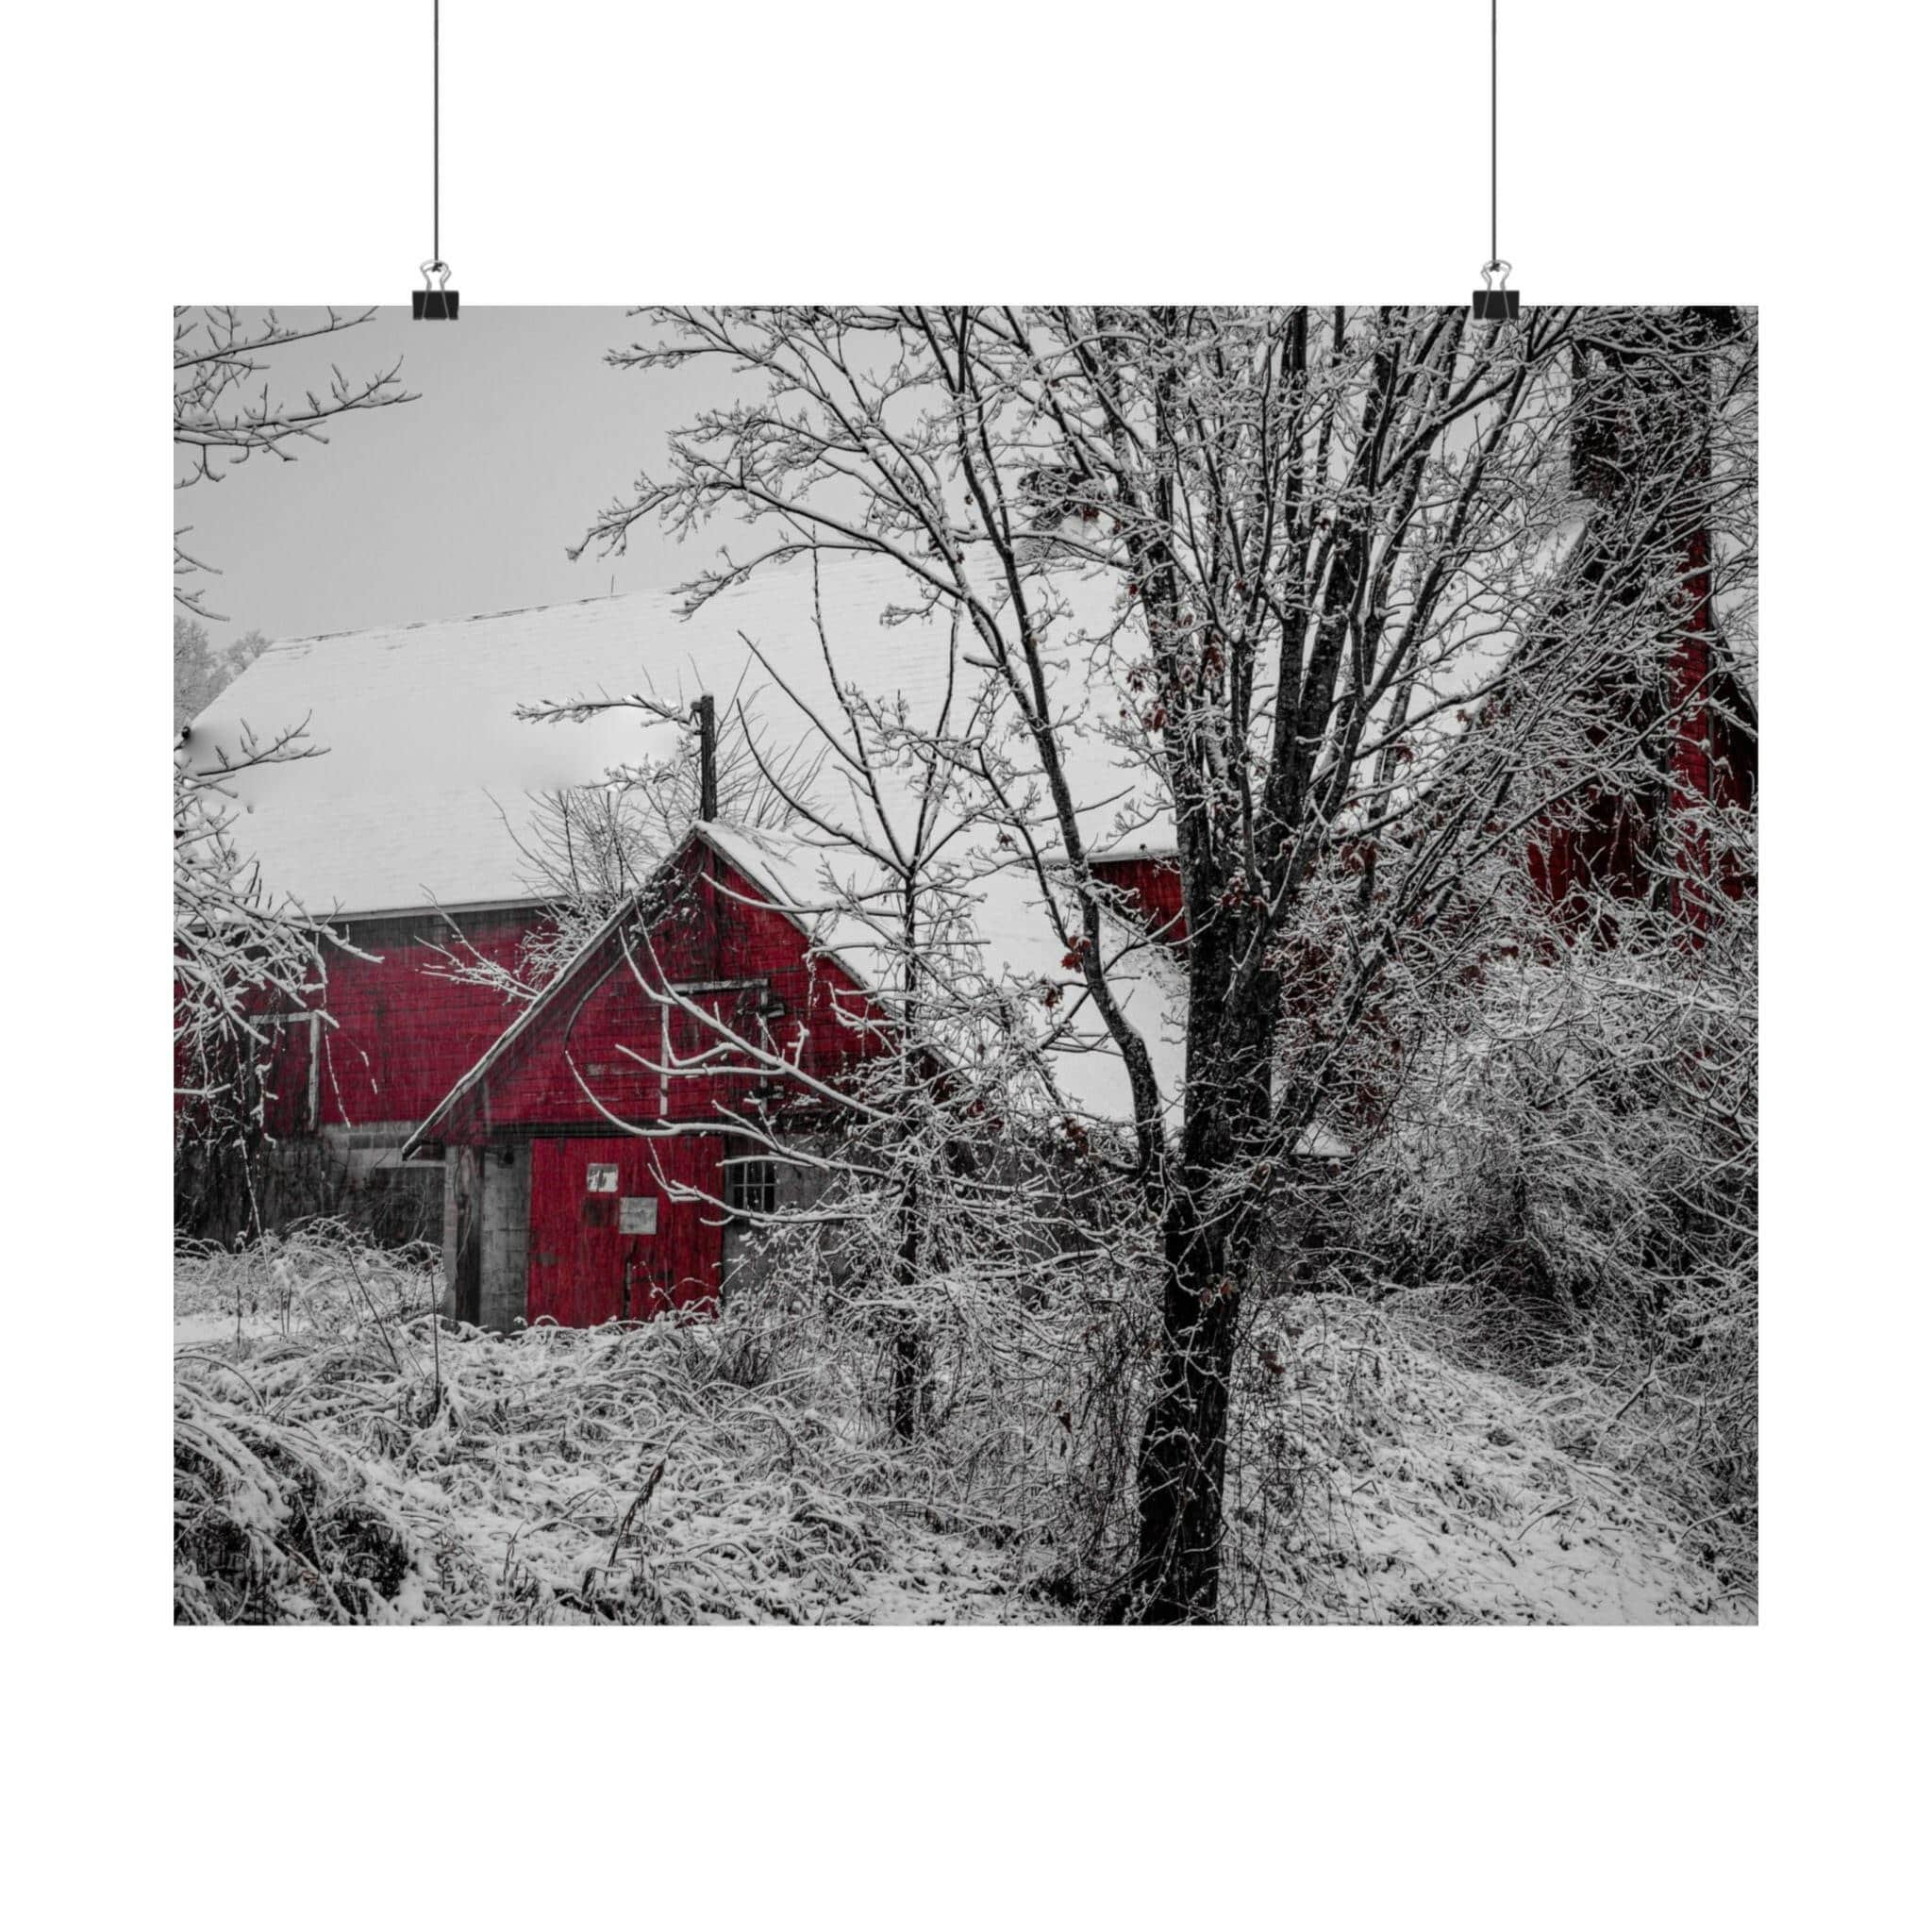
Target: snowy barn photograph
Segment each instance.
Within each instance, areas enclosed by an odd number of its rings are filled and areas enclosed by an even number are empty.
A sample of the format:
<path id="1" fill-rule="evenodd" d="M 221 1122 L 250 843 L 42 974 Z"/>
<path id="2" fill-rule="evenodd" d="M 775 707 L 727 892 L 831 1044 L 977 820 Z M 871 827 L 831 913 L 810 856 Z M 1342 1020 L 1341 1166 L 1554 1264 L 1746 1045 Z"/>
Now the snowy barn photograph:
<path id="1" fill-rule="evenodd" d="M 1753 1624 L 1757 1616 L 1757 311 L 1724 307 L 1150 307 L 490 308 L 432 328 L 404 311 L 182 308 L 175 312 L 175 1621 L 184 1624 Z"/>
<path id="2" fill-rule="evenodd" d="M 1656 0 L 1594 10 L 1522 5 L 917 9 L 368 0 L 205 18 L 110 4 L 15 10 L 16 253 L 43 302 L 17 301 L 14 791 L 11 1492 L 18 1920 L 80 1931 L 246 1914 L 280 1927 L 562 1924 L 1155 1932 L 1300 1924 L 1456 1932 L 1907 1924 L 1922 1913 L 1910 1608 L 1923 1328 L 1923 918 L 1909 883 L 1924 627 L 1910 595 L 1926 401 L 1914 382 L 1917 17 Z M 172 322 L 172 698 L 156 644 L 160 482 L 141 467 L 161 300 Z M 172 969 L 151 971 L 166 850 Z"/>

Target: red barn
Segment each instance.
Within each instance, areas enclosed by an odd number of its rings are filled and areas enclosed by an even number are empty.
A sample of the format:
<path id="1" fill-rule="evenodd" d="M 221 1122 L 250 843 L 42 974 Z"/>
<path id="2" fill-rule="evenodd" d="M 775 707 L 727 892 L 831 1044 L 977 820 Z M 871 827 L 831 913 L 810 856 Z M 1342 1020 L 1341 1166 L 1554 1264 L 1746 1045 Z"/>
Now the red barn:
<path id="1" fill-rule="evenodd" d="M 752 1263 L 751 1217 L 813 1202 L 824 1185 L 824 1170 L 791 1152 L 828 1153 L 843 1121 L 837 1096 L 864 1058 L 882 1049 L 891 1020 L 869 990 L 868 928 L 847 909 L 824 911 L 823 849 L 796 836 L 696 824 L 641 891 L 614 914 L 428 1115 L 402 1154 L 442 1156 L 446 1181 L 445 1266 L 458 1313 L 493 1328 L 545 1319 L 575 1325 L 715 1305 Z M 978 882 L 977 949 L 1010 983 L 1055 987 L 1072 1007 L 1079 985 L 1037 909 L 1037 882 L 1014 867 Z M 1091 1119 L 1124 1119 L 1129 1108 L 1125 1073 L 1095 1019 L 1058 1023 L 1048 1054 L 1059 1104 Z M 1161 949 L 1124 932 L 1117 989 L 1134 1019 L 1147 1029 L 1164 1084 L 1172 1091 L 1180 1076 L 1180 977 Z"/>
<path id="2" fill-rule="evenodd" d="M 1707 523 L 1714 358 L 1740 325 L 1733 308 L 1619 312 L 1607 325 L 1586 324 L 1573 352 L 1572 476 L 1595 506 L 1600 536 L 1585 535 L 1584 578 L 1654 612 L 1658 655 L 1652 666 L 1605 696 L 1623 729 L 1637 728 L 1660 748 L 1647 782 L 1592 795 L 1530 845 L 1530 875 L 1557 908 L 1574 922 L 1591 891 L 1627 901 L 1664 895 L 1669 912 L 1692 933 L 1706 922 L 1709 890 L 1740 897 L 1751 882 L 1736 870 L 1712 860 L 1701 825 L 1707 807 L 1755 808 L 1757 776 L 1756 704 L 1718 621 L 1712 533 Z M 1658 602 L 1655 572 L 1631 566 L 1641 555 L 1624 548 L 1632 528 L 1672 562 L 1674 590 Z M 1661 453 L 1690 486 L 1678 506 L 1659 501 L 1641 480 Z M 1650 465 L 1635 458 L 1639 442 L 1649 445 Z"/>

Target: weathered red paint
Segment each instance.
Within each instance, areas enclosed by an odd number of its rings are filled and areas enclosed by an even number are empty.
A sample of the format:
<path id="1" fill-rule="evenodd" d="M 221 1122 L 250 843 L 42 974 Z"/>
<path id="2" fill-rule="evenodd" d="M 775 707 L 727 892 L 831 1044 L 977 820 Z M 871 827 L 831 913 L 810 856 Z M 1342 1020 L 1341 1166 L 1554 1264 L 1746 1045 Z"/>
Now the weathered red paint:
<path id="1" fill-rule="evenodd" d="M 1177 861 L 1174 857 L 1149 855 L 1130 857 L 1107 856 L 1091 861 L 1095 877 L 1124 893 L 1145 927 L 1176 945 L 1186 944 L 1187 927 Z"/>
<path id="2" fill-rule="evenodd" d="M 1708 925 L 1709 908 L 1704 898 L 1706 880 L 1735 900 L 1752 884 L 1728 859 L 1715 864 L 1699 816 L 1707 806 L 1753 808 L 1757 791 L 1757 745 L 1748 724 L 1750 707 L 1710 627 L 1700 538 L 1690 553 L 1690 586 L 1695 604 L 1666 667 L 1673 733 L 1668 761 L 1647 791 L 1637 795 L 1604 791 L 1576 802 L 1567 824 L 1547 823 L 1534 830 L 1524 854 L 1531 880 L 1559 912 L 1579 917 L 1592 910 L 1592 893 L 1630 902 L 1649 898 L 1660 865 L 1671 871 L 1671 908 L 1690 934 Z M 1616 936 L 1600 906 L 1594 908 L 1602 940 L 1613 943 Z"/>
<path id="3" fill-rule="evenodd" d="M 1591 915 L 1599 938 L 1615 942 L 1615 920 L 1597 898 L 1638 900 L 1653 896 L 1659 874 L 1669 879 L 1669 907 L 1692 944 L 1710 921 L 1710 887 L 1737 899 L 1750 884 L 1728 857 L 1714 865 L 1702 808 L 1707 805 L 1752 807 L 1757 790 L 1755 720 L 1718 632 L 1713 607 L 1712 545 L 1707 528 L 1680 529 L 1677 585 L 1657 610 L 1659 640 L 1667 651 L 1660 689 L 1616 693 L 1634 721 L 1658 707 L 1672 735 L 1664 766 L 1638 797 L 1591 793 L 1565 824 L 1538 827 L 1525 854 L 1531 877 L 1572 928 Z M 1630 471 L 1625 442 L 1637 430 L 1681 437 L 1693 481 L 1707 480 L 1709 458 L 1698 437 L 1710 405 L 1708 354 L 1740 325 L 1736 309 L 1696 307 L 1681 311 L 1661 339 L 1655 320 L 1625 317 L 1606 331 L 1578 341 L 1574 367 L 1578 405 L 1572 425 L 1573 480 L 1602 506 L 1615 507 L 1626 496 Z"/>
<path id="4" fill-rule="evenodd" d="M 784 1055 L 812 1077 L 830 1080 L 876 1043 L 861 1024 L 869 1008 L 858 983 L 830 959 L 810 958 L 806 935 L 787 915 L 758 901 L 765 896 L 706 844 L 687 846 L 668 871 L 663 910 L 645 934 L 615 935 L 546 991 L 541 1010 L 437 1126 L 438 1140 L 479 1141 L 507 1133 L 659 1126 L 668 1122 L 719 1122 L 747 1111 L 773 1082 L 768 1073 L 717 1037 L 709 1025 L 651 996 L 668 986 L 746 1039 Z M 809 1106 L 808 1097 L 793 1091 L 791 1102 Z"/>
<path id="5" fill-rule="evenodd" d="M 512 966 L 525 938 L 551 916 L 543 907 L 530 907 L 454 918 L 432 912 L 334 921 L 331 928 L 349 944 L 325 946 L 327 984 L 316 1002 L 326 1007 L 328 1022 L 281 1021 L 281 1044 L 272 1066 L 266 1125 L 277 1139 L 327 1127 L 365 1128 L 389 1124 L 411 1126 L 423 1120 L 500 1036 L 518 1011 L 518 1002 L 488 988 L 450 980 L 448 954 L 469 950 L 493 963 Z"/>
<path id="6" fill-rule="evenodd" d="M 697 1134 L 653 1141 L 621 1136 L 539 1140 L 532 1149 L 527 1319 L 580 1327 L 615 1320 L 645 1320 L 671 1310 L 714 1310 L 720 1291 L 719 1211 L 702 1202 L 674 1200 L 677 1186 L 693 1188 L 716 1200 L 722 1188 L 722 1137 Z M 655 1202 L 657 1227 L 646 1235 L 624 1228 L 626 1203 Z M 614 1168 L 614 1184 L 600 1188 L 591 1181 L 608 1179 Z"/>

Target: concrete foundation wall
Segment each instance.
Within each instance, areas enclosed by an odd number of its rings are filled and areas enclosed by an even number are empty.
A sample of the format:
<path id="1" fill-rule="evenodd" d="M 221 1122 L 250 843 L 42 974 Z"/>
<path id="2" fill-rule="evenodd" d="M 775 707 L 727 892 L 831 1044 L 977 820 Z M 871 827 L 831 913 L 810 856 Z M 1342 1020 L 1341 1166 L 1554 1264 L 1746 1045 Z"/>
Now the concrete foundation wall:
<path id="1" fill-rule="evenodd" d="M 253 1207 L 266 1228 L 278 1231 L 298 1221 L 325 1215 L 368 1233 L 376 1242 L 391 1247 L 421 1240 L 435 1241 L 442 1224 L 443 1176 L 439 1165 L 424 1161 L 401 1165 L 397 1153 L 410 1127 L 406 1124 L 352 1130 L 330 1128 L 289 1137 L 262 1148 L 252 1191 Z M 231 1240 L 244 1229 L 236 1227 L 185 1227 L 181 1230 Z"/>
<path id="2" fill-rule="evenodd" d="M 481 1326 L 508 1333 L 525 1320 L 530 1208 L 530 1142 L 522 1141 L 489 1150 L 484 1170 L 481 1275 Z"/>

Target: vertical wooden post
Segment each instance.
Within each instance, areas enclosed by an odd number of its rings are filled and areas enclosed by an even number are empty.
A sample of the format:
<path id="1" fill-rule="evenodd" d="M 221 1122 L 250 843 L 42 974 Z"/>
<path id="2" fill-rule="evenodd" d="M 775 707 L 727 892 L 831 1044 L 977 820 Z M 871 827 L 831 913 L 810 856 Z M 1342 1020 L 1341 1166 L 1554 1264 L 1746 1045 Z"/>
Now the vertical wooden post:
<path id="1" fill-rule="evenodd" d="M 715 703 L 711 694 L 706 693 L 697 700 L 695 709 L 699 731 L 700 786 L 699 819 L 708 823 L 717 817 L 716 730 Z"/>
<path id="2" fill-rule="evenodd" d="M 483 1180 L 485 1151 L 467 1144 L 449 1147 L 444 1158 L 453 1164 L 450 1202 L 452 1224 L 445 1239 L 455 1319 L 474 1324 L 480 1324 L 483 1234 Z"/>

